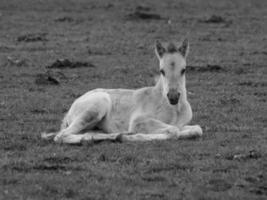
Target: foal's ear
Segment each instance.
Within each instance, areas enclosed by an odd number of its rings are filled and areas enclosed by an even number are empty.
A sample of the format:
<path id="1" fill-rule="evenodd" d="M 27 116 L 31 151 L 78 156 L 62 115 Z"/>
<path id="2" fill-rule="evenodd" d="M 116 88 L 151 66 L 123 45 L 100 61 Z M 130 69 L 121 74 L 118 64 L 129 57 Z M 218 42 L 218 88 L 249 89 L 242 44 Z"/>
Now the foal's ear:
<path id="1" fill-rule="evenodd" d="M 189 52 L 189 42 L 187 38 L 182 42 L 182 44 L 178 49 L 178 50 L 181 54 L 182 56 L 187 57 L 187 56 Z"/>
<path id="2" fill-rule="evenodd" d="M 167 51 L 166 50 L 159 41 L 156 41 L 155 48 L 155 52 L 157 56 L 159 59 L 162 58 L 163 54 Z"/>

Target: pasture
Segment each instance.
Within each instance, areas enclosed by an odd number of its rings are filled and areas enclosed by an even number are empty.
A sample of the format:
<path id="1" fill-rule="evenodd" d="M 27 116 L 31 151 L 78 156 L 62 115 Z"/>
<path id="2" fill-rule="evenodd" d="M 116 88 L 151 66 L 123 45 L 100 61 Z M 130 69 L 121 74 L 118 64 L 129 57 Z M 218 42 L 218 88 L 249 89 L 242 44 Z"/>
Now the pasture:
<path id="1" fill-rule="evenodd" d="M 165 1 L 81 0 L 0 0 L 0 7 L 0 199 L 78 199 L 83 200 L 138 199 L 142 200 L 173 199 L 267 199 L 267 70 L 266 66 L 267 60 L 267 2 L 247 0 L 198 0 L 184 1 L 169 0 Z M 154 84 L 154 76 L 158 74 L 158 62 L 154 52 L 155 41 L 181 41 L 186 35 L 190 42 L 190 51 L 187 61 L 187 82 L 188 98 L 193 110 L 192 124 L 199 124 L 203 128 L 204 136 L 196 140 L 120 143 L 105 142 L 88 145 L 61 145 L 39 139 L 41 131 L 58 130 L 64 114 L 75 99 L 92 88 L 137 88 Z"/>

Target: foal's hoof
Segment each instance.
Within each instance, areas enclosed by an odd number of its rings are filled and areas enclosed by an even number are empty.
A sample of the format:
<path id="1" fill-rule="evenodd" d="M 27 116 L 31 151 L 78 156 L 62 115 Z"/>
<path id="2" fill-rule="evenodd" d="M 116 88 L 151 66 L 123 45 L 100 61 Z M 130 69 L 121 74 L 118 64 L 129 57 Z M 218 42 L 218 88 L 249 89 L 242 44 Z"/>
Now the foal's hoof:
<path id="1" fill-rule="evenodd" d="M 201 137 L 203 134 L 202 128 L 198 125 L 197 124 L 194 128 L 194 132 L 196 133 L 196 136 Z"/>
<path id="2" fill-rule="evenodd" d="M 55 143 L 60 143 L 58 144 L 63 143 L 63 141 L 61 137 L 59 137 L 55 136 L 53 139 Z"/>
<path id="3" fill-rule="evenodd" d="M 123 142 L 123 136 L 124 138 L 123 134 L 118 134 L 120 135 L 116 136 L 115 141 L 121 143 Z"/>
<path id="4" fill-rule="evenodd" d="M 198 125 L 196 125 L 190 130 L 191 134 L 190 132 L 190 137 L 188 138 L 192 139 L 195 139 L 201 137 L 203 134 L 202 128 Z"/>
<path id="5" fill-rule="evenodd" d="M 42 134 L 41 132 L 41 139 L 46 140 L 52 140 L 54 138 L 55 134 L 56 133 L 47 133 L 43 132 Z"/>

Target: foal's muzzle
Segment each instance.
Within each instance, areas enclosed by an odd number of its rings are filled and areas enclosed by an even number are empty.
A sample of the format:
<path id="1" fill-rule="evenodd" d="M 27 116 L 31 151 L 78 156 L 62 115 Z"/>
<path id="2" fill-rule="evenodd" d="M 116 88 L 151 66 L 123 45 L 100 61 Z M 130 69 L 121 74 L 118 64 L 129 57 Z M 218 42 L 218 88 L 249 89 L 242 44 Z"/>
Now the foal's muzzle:
<path id="1" fill-rule="evenodd" d="M 178 103 L 180 95 L 181 94 L 174 89 L 170 89 L 168 93 L 167 92 L 167 96 L 171 105 L 176 105 Z"/>

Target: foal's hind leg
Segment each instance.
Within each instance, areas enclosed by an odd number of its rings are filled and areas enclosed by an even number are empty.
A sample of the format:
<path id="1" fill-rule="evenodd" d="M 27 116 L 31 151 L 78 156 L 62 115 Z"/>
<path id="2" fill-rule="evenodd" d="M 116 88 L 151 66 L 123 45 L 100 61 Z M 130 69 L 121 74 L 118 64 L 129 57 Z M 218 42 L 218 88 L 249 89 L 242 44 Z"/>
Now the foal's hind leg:
<path id="1" fill-rule="evenodd" d="M 101 122 L 104 119 L 108 116 L 111 108 L 111 102 L 110 98 L 108 94 L 104 92 L 92 92 L 94 93 L 89 93 L 82 96 L 73 103 L 67 115 L 68 121 L 68 125 L 66 128 L 62 127 L 63 129 L 58 133 L 54 139 L 55 142 L 70 143 L 78 143 L 82 140 L 83 136 L 81 133 L 87 130 L 91 130 L 98 126 Z"/>
<path id="2" fill-rule="evenodd" d="M 59 134 L 60 131 L 58 132 L 53 132 L 47 133 L 45 132 L 41 133 L 41 138 L 45 140 L 54 140 L 52 139 L 56 137 L 55 136 Z M 67 128 L 68 126 L 67 114 L 62 121 L 60 130 L 62 130 Z"/>
<path id="3" fill-rule="evenodd" d="M 80 133 L 85 129 L 93 129 L 101 119 L 98 113 L 88 111 L 82 115 L 76 118 L 67 128 L 63 129 L 55 136 L 54 140 L 55 142 L 70 143 L 77 143 L 81 140 L 82 136 L 83 135 L 78 133 Z"/>

